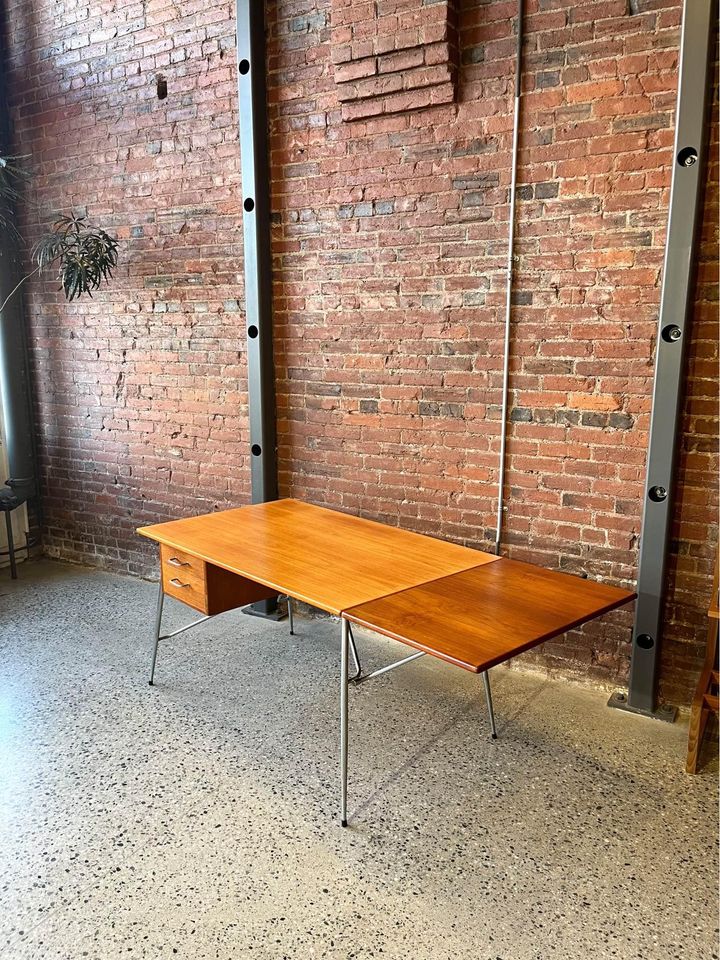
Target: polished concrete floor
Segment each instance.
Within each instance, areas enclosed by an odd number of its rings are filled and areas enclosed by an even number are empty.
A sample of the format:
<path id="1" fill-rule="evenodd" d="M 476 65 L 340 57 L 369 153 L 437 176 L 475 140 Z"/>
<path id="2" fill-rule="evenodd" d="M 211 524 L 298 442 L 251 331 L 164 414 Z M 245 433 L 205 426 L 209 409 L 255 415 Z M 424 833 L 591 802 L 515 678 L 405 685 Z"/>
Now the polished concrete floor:
<path id="1" fill-rule="evenodd" d="M 331 620 L 300 619 L 294 639 L 284 623 L 269 623 L 234 612 L 164 644 L 154 689 L 146 683 L 156 586 L 144 582 L 44 561 L 22 565 L 18 582 L 0 579 L 0 957 L 15 960 L 138 957 L 382 960 L 707 960 L 717 956 L 717 760 L 711 757 L 702 774 L 691 779 L 683 771 L 687 730 L 608 710 L 605 694 L 501 668 L 492 671 L 499 740 L 490 741 L 481 682 L 471 675 L 427 658 L 351 692 L 350 828 L 337 825 L 337 756 L 338 626 Z M 364 635 L 358 639 L 370 665 L 398 656 L 390 642 Z M 167 622 L 178 625 L 185 614 L 174 605 Z"/>

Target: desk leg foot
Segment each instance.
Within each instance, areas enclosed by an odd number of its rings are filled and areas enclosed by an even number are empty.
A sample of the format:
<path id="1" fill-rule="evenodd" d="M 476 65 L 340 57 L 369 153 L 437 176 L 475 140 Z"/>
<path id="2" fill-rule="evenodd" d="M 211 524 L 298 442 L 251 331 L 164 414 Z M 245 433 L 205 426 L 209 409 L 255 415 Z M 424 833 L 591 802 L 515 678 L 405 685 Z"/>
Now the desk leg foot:
<path id="1" fill-rule="evenodd" d="M 150 675 L 149 680 L 149 685 L 153 686 L 154 676 L 159 642 L 164 600 L 164 593 L 162 579 L 159 585 L 159 590 L 156 613 L 154 636 L 154 642 L 152 654 Z"/>
<path id="2" fill-rule="evenodd" d="M 344 828 L 348 827 L 347 826 L 347 820 L 342 819 L 344 820 L 341 821 L 341 826 Z"/>
<path id="3" fill-rule="evenodd" d="M 483 678 L 490 722 L 492 739 L 497 739 L 497 735 L 495 721 L 489 675 L 487 669 L 483 674 Z"/>

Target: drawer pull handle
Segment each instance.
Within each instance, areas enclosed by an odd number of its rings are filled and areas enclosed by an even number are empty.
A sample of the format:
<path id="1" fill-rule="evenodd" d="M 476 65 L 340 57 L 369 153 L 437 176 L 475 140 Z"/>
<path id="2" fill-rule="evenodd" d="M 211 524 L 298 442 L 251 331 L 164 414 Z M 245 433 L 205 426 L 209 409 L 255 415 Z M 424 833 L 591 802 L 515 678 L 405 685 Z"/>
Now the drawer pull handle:
<path id="1" fill-rule="evenodd" d="M 190 566 L 190 562 L 184 562 L 176 557 L 172 557 L 168 559 L 168 563 L 173 566 L 177 567 Z"/>
<path id="2" fill-rule="evenodd" d="M 183 588 L 191 586 L 189 583 L 182 583 L 178 578 L 174 578 L 170 580 L 171 584 L 178 588 Z"/>

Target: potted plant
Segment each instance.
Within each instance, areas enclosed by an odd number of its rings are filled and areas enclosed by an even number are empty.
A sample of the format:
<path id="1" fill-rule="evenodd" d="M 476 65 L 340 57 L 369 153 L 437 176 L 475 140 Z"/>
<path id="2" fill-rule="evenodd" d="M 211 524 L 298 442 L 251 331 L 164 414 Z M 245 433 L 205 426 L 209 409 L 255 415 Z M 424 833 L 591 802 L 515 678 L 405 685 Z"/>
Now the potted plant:
<path id="1" fill-rule="evenodd" d="M 0 397 L 4 402 L 0 406 L 5 427 L 11 476 L 0 488 L 0 512 L 5 514 L 8 549 L 12 578 L 17 577 L 11 517 L 12 512 L 36 495 L 35 462 L 26 355 L 22 325 L 14 322 L 18 315 L 18 305 L 13 303 L 9 311 L 4 310 L 26 280 L 53 266 L 57 267 L 61 288 L 68 302 L 98 289 L 102 282 L 110 279 L 118 259 L 118 242 L 105 231 L 90 225 L 86 214 L 69 213 L 58 218 L 32 249 L 31 260 L 35 267 L 16 281 L 19 271 L 16 249 L 22 238 L 16 224 L 16 206 L 21 197 L 22 185 L 31 178 L 21 158 L 0 155 L 0 266 L 4 290 L 14 284 L 0 305 Z"/>
<path id="2" fill-rule="evenodd" d="M 59 217 L 32 249 L 34 269 L 22 277 L 0 305 L 0 312 L 26 280 L 57 264 L 59 282 L 66 298 L 69 302 L 85 293 L 92 297 L 92 291 L 98 289 L 103 281 L 109 281 L 118 259 L 118 242 L 104 230 L 90 225 L 86 214 L 79 215 L 72 213 Z M 11 212 L 20 195 L 19 186 L 29 179 L 29 174 L 16 157 L 0 157 L 0 229 L 8 230 L 20 237 Z"/>

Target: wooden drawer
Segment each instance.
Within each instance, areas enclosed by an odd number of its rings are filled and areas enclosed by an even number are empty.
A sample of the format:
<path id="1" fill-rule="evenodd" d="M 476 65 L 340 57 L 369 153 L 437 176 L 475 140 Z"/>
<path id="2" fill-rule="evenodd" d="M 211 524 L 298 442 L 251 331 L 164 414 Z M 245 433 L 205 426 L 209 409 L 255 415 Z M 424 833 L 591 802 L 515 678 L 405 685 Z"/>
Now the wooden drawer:
<path id="1" fill-rule="evenodd" d="M 163 570 L 163 589 L 165 593 L 203 613 L 208 613 L 208 599 L 204 581 L 193 581 L 186 577 L 173 575 Z"/>
<path id="2" fill-rule="evenodd" d="M 189 580 L 205 582 L 206 577 L 206 562 L 185 552 L 169 546 L 162 544 L 160 550 L 161 561 L 164 583 L 166 574 L 168 579 L 177 578 L 184 583 Z"/>
<path id="3" fill-rule="evenodd" d="M 186 552 L 161 544 L 160 554 L 163 590 L 168 595 L 207 615 L 213 615 L 275 596 L 278 592 L 239 575 L 208 563 Z"/>
<path id="4" fill-rule="evenodd" d="M 205 562 L 193 556 L 163 544 L 160 550 L 163 589 L 165 593 L 202 612 L 207 613 L 208 606 L 206 580 L 206 566 Z"/>

